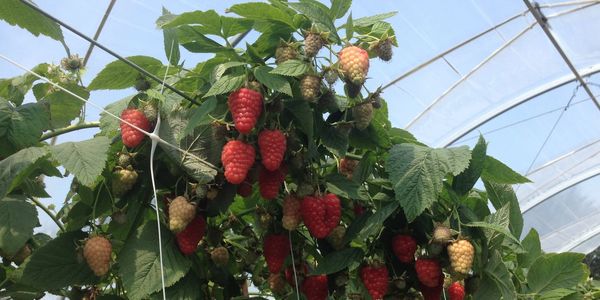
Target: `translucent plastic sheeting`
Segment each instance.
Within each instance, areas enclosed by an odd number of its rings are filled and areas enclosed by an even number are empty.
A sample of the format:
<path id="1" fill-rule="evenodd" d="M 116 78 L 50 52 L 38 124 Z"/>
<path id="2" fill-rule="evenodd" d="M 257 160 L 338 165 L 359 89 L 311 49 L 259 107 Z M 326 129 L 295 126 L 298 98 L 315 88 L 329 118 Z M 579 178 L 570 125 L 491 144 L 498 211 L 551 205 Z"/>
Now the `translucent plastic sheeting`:
<path id="1" fill-rule="evenodd" d="M 549 198 L 539 205 L 525 213 L 524 233 L 534 227 L 540 235 L 543 248 L 547 251 L 569 251 L 575 249 L 582 252 L 589 252 L 598 245 L 591 242 L 600 232 L 600 197 L 598 191 L 600 184 L 600 176 L 595 176 L 561 192 Z"/>

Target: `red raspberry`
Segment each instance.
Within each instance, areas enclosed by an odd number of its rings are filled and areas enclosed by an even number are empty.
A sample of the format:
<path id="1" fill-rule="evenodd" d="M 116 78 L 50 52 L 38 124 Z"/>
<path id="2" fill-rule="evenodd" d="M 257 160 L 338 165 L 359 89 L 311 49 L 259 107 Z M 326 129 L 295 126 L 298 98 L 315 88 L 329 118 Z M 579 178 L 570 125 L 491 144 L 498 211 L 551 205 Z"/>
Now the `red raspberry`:
<path id="1" fill-rule="evenodd" d="M 235 184 L 239 184 L 243 182 L 247 175 L 255 160 L 255 150 L 253 146 L 238 140 L 231 140 L 223 148 L 221 158 L 225 171 L 225 176 L 228 182 Z"/>
<path id="2" fill-rule="evenodd" d="M 252 194 L 253 186 L 252 182 L 251 182 L 247 179 L 242 182 L 242 183 L 238 185 L 237 190 L 237 194 L 245 198 L 250 196 Z"/>
<path id="3" fill-rule="evenodd" d="M 302 218 L 311 235 L 320 239 L 327 237 L 332 230 L 339 224 L 341 216 L 341 206 L 339 198 L 333 194 L 327 194 L 323 196 L 305 196 L 301 203 L 301 212 Z"/>
<path id="4" fill-rule="evenodd" d="M 448 292 L 450 299 L 451 300 L 463 300 L 465 296 L 465 289 L 463 285 L 462 285 L 458 282 L 453 282 L 448 288 Z"/>
<path id="5" fill-rule="evenodd" d="M 306 264 L 304 263 L 297 263 L 295 269 L 296 267 L 296 276 L 299 283 L 303 281 L 305 277 L 308 272 L 308 268 Z M 294 276 L 294 270 L 291 264 L 285 270 L 285 278 L 288 283 L 293 287 L 295 287 L 295 284 L 296 280 Z"/>
<path id="6" fill-rule="evenodd" d="M 438 282 L 435 286 L 431 287 L 429 287 L 423 284 L 420 285 L 419 288 L 422 294 L 423 294 L 424 300 L 440 300 L 442 295 L 444 278 L 440 277 Z"/>
<path id="7" fill-rule="evenodd" d="M 265 237 L 263 247 L 263 252 L 268 268 L 271 273 L 276 273 L 280 272 L 282 267 L 285 260 L 289 254 L 290 250 L 289 240 L 287 236 L 282 234 L 270 234 Z"/>
<path id="8" fill-rule="evenodd" d="M 365 80 L 368 72 L 369 66 L 369 57 L 367 51 L 361 48 L 354 46 L 349 46 L 341 50 L 338 54 L 340 67 L 343 73 L 347 80 L 357 85 L 361 85 Z"/>
<path id="9" fill-rule="evenodd" d="M 339 173 L 345 176 L 349 179 L 351 180 L 352 179 L 354 170 L 355 170 L 359 163 L 359 162 L 360 161 L 345 157 L 340 160 L 339 167 Z"/>
<path id="10" fill-rule="evenodd" d="M 405 263 L 411 263 L 414 259 L 414 255 L 417 249 L 417 243 L 415 239 L 411 236 L 407 235 L 395 235 L 392 241 L 393 252 L 400 262 Z"/>
<path id="11" fill-rule="evenodd" d="M 110 267 L 110 262 L 111 258 L 112 248 L 111 244 L 109 240 L 102 236 L 95 236 L 90 238 L 86 241 L 84 246 L 83 253 L 87 263 L 96 276 L 104 276 L 108 271 Z"/>
<path id="12" fill-rule="evenodd" d="M 300 209 L 300 199 L 294 195 L 289 195 L 284 198 L 283 205 L 283 209 L 282 226 L 286 229 L 291 231 L 295 230 L 302 221 Z"/>
<path id="13" fill-rule="evenodd" d="M 266 129 L 261 131 L 258 137 L 258 144 L 260 152 L 262 159 L 262 163 L 265 168 L 270 171 L 274 171 L 279 168 L 284 157 L 286 149 L 287 140 L 284 134 L 279 130 L 270 130 Z"/>
<path id="14" fill-rule="evenodd" d="M 360 271 L 361 280 L 367 289 L 373 300 L 378 300 L 383 299 L 384 295 L 387 294 L 389 277 L 387 267 L 383 264 L 379 266 L 370 265 L 364 266 Z"/>
<path id="15" fill-rule="evenodd" d="M 280 188 L 285 179 L 287 172 L 287 167 L 283 166 L 275 171 L 269 171 L 262 167 L 259 176 L 259 188 L 261 196 L 266 199 L 269 200 L 276 198 L 278 196 Z"/>
<path id="16" fill-rule="evenodd" d="M 204 218 L 200 215 L 196 215 L 196 217 L 188 224 L 184 230 L 176 234 L 177 243 L 181 252 L 185 255 L 189 255 L 195 252 L 197 248 L 198 244 L 204 236 L 206 228 L 206 223 Z"/>
<path id="17" fill-rule="evenodd" d="M 260 92 L 246 88 L 241 88 L 230 94 L 228 98 L 228 106 L 232 114 L 236 129 L 241 133 L 247 134 L 251 132 L 262 112 L 263 108 L 263 97 Z"/>
<path id="18" fill-rule="evenodd" d="M 440 265 L 438 261 L 434 259 L 417 259 L 415 266 L 417 276 L 420 282 L 424 285 L 428 287 L 436 287 L 442 279 L 442 271 Z"/>
<path id="19" fill-rule="evenodd" d="M 131 148 L 138 146 L 142 141 L 145 137 L 145 134 L 135 128 L 124 122 L 121 122 L 120 124 L 122 140 L 124 145 Z M 151 126 L 148 120 L 144 114 L 140 110 L 136 109 L 125 109 L 121 114 L 121 119 L 128 122 L 137 127 L 148 132 L 151 130 Z"/>
<path id="20" fill-rule="evenodd" d="M 303 292 L 308 300 L 325 300 L 328 295 L 328 281 L 326 275 L 315 275 L 313 276 L 309 276 L 305 278 L 302 284 L 301 288 L 302 294 Z"/>
<path id="21" fill-rule="evenodd" d="M 360 204 L 355 202 L 353 205 L 353 210 L 356 217 L 361 216 L 365 211 L 365 207 Z"/>

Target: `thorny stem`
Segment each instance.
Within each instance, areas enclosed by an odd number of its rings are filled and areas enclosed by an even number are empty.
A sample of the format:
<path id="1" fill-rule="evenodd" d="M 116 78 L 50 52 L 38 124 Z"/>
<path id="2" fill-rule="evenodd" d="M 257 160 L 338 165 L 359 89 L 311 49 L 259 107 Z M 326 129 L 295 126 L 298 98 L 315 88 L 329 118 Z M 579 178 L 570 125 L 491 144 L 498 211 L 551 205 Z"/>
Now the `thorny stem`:
<path id="1" fill-rule="evenodd" d="M 98 127 L 100 126 L 100 122 L 88 122 L 86 123 L 82 123 L 65 127 L 46 133 L 41 136 L 40 141 L 42 141 L 70 132 L 88 128 L 93 128 Z"/>
<path id="2" fill-rule="evenodd" d="M 59 220 L 55 214 L 43 204 L 36 198 L 34 197 L 30 197 L 29 199 L 46 213 L 56 224 L 60 229 L 61 231 L 65 232 L 66 230 L 64 226 Z"/>

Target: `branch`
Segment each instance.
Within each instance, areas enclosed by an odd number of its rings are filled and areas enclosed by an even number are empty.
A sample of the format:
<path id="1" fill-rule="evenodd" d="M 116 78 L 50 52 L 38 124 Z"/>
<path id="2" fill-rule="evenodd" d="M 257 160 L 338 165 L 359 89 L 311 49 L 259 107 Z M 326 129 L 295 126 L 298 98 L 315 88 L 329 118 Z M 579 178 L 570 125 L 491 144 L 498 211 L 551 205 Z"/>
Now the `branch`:
<path id="1" fill-rule="evenodd" d="M 98 127 L 100 126 L 100 122 L 87 122 L 89 123 L 84 123 L 73 125 L 55 130 L 44 134 L 41 136 L 40 141 L 43 141 L 50 138 L 66 133 L 79 130 L 82 129 Z"/>
<path id="2" fill-rule="evenodd" d="M 56 215 L 36 198 L 34 197 L 29 197 L 29 199 L 33 202 L 47 214 L 56 224 L 60 229 L 61 231 L 65 232 L 66 230 L 64 226 L 59 220 Z"/>

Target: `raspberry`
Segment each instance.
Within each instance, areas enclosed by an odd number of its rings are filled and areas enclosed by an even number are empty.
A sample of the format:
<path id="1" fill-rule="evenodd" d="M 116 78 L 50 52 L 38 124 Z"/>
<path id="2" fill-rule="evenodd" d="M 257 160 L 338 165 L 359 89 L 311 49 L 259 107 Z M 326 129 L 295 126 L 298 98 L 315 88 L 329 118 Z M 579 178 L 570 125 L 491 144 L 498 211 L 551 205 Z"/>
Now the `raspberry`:
<path id="1" fill-rule="evenodd" d="M 229 261 L 229 253 L 227 249 L 227 248 L 220 246 L 221 247 L 214 248 L 210 253 L 212 261 L 218 266 L 222 267 L 227 266 L 227 265 Z"/>
<path id="2" fill-rule="evenodd" d="M 255 150 L 253 146 L 238 140 L 231 140 L 223 148 L 221 158 L 225 171 L 225 176 L 228 182 L 235 184 L 239 184 L 243 182 L 247 175 L 255 160 Z"/>
<path id="3" fill-rule="evenodd" d="M 344 237 L 346 233 L 346 228 L 341 225 L 337 225 L 331 232 L 327 237 L 328 241 L 335 250 L 340 250 L 345 246 L 344 241 Z"/>
<path id="4" fill-rule="evenodd" d="M 289 195 L 284 198 L 283 203 L 283 211 L 282 224 L 284 228 L 291 231 L 295 230 L 302 221 L 302 218 L 300 210 L 300 199 L 293 195 Z"/>
<path id="5" fill-rule="evenodd" d="M 109 240 L 102 236 L 95 236 L 86 240 L 83 251 L 84 256 L 87 263 L 96 276 L 104 276 L 108 271 L 110 267 L 110 262 L 111 258 L 112 248 L 111 244 Z"/>
<path id="6" fill-rule="evenodd" d="M 355 170 L 359 163 L 359 162 L 360 161 L 345 157 L 340 160 L 339 167 L 339 173 L 345 176 L 349 179 L 351 180 L 352 179 L 354 170 Z"/>
<path id="7" fill-rule="evenodd" d="M 184 230 L 176 234 L 176 240 L 179 248 L 181 252 L 185 255 L 189 255 L 195 252 L 197 248 L 198 244 L 204 236 L 206 228 L 206 223 L 204 218 L 200 215 L 196 215 L 196 217 L 186 226 Z"/>
<path id="8" fill-rule="evenodd" d="M 237 194 L 245 198 L 250 196 L 252 194 L 253 188 L 253 184 L 249 181 L 247 179 L 238 185 L 237 190 Z"/>
<path id="9" fill-rule="evenodd" d="M 392 47 L 392 40 L 388 38 L 378 43 L 377 44 L 374 49 L 377 55 L 381 60 L 386 61 L 386 62 L 391 60 L 393 54 Z"/>
<path id="10" fill-rule="evenodd" d="M 118 197 L 123 196 L 127 191 L 131 190 L 137 181 L 138 175 L 136 171 L 130 167 L 126 169 L 121 168 L 113 172 L 112 185 L 112 190 L 114 194 Z"/>
<path id="11" fill-rule="evenodd" d="M 358 85 L 362 85 L 366 78 L 368 72 L 369 66 L 369 59 L 367 51 L 361 48 L 354 46 L 348 46 L 341 50 L 338 54 L 340 67 L 343 73 L 347 80 L 354 84 Z"/>
<path id="12" fill-rule="evenodd" d="M 327 69 L 324 75 L 324 77 L 327 83 L 331 85 L 332 85 L 338 80 L 338 76 L 337 72 L 333 69 L 329 68 L 330 69 Z"/>
<path id="13" fill-rule="evenodd" d="M 410 263 L 414 260 L 414 256 L 417 249 L 417 242 L 412 236 L 408 235 L 395 235 L 392 241 L 393 252 L 400 262 L 405 263 Z"/>
<path id="14" fill-rule="evenodd" d="M 468 241 L 463 239 L 454 242 L 447 246 L 447 250 L 451 265 L 454 271 L 461 274 L 467 274 L 471 268 L 473 262 L 474 254 L 474 246 Z"/>
<path id="15" fill-rule="evenodd" d="M 117 157 L 117 165 L 123 168 L 125 168 L 129 167 L 132 164 L 133 156 L 135 156 L 129 153 L 125 152 L 123 153 L 119 153 Z"/>
<path id="16" fill-rule="evenodd" d="M 263 108 L 263 97 L 260 92 L 246 88 L 241 88 L 230 94 L 228 98 L 228 106 L 232 114 L 236 129 L 241 133 L 247 134 L 251 132 L 262 112 Z"/>
<path id="17" fill-rule="evenodd" d="M 442 295 L 443 288 L 443 284 L 444 280 L 440 276 L 440 278 L 438 282 L 435 286 L 431 287 L 421 284 L 419 288 L 420 290 L 423 295 L 423 299 L 426 300 L 440 300 Z"/>
<path id="18" fill-rule="evenodd" d="M 452 234 L 450 229 L 448 227 L 441 225 L 439 225 L 435 227 L 432 238 L 433 242 L 441 244 L 445 244 L 449 242 L 452 238 Z"/>
<path id="19" fill-rule="evenodd" d="M 373 107 L 371 103 L 360 104 L 352 108 L 352 111 L 355 123 L 355 127 L 360 130 L 366 129 L 370 124 L 373 117 Z"/>
<path id="20" fill-rule="evenodd" d="M 463 285 L 462 285 L 458 282 L 453 282 L 448 288 L 448 292 L 450 300 L 463 300 L 465 296 L 465 289 Z"/>
<path id="21" fill-rule="evenodd" d="M 442 271 L 440 265 L 438 261 L 434 259 L 417 259 L 415 264 L 415 268 L 419 281 L 424 285 L 428 287 L 436 287 L 442 281 L 443 284 Z"/>
<path id="22" fill-rule="evenodd" d="M 184 196 L 179 196 L 170 202 L 168 208 L 169 222 L 169 226 L 170 230 L 176 233 L 181 231 L 185 229 L 188 224 L 193 220 L 196 214 L 196 206 L 188 201 Z"/>
<path id="23" fill-rule="evenodd" d="M 308 268 L 306 264 L 304 263 L 297 263 L 295 267 L 297 280 L 300 284 L 304 279 L 305 277 L 308 272 Z M 294 269 L 292 265 L 291 265 L 286 268 L 284 273 L 286 281 L 291 285 L 289 286 L 295 287 L 296 283 L 296 279 L 294 276 Z"/>
<path id="24" fill-rule="evenodd" d="M 287 140 L 285 136 L 282 131 L 278 130 L 270 130 L 266 129 L 261 131 L 258 137 L 258 144 L 262 160 L 262 163 L 265 168 L 270 171 L 274 171 L 278 169 L 284 157 L 285 152 L 287 144 Z"/>
<path id="25" fill-rule="evenodd" d="M 366 210 L 365 207 L 360 204 L 355 202 L 353 205 L 353 210 L 356 217 L 361 216 L 365 211 Z"/>
<path id="26" fill-rule="evenodd" d="M 300 87 L 302 96 L 306 101 L 313 102 L 317 99 L 320 91 L 321 83 L 321 78 L 317 76 L 311 75 L 305 75 L 300 82 Z"/>
<path id="27" fill-rule="evenodd" d="M 265 211 L 258 214 L 258 223 L 261 228 L 266 229 L 270 227 L 273 217 L 269 213 Z"/>
<path id="28" fill-rule="evenodd" d="M 283 182 L 284 182 L 287 173 L 287 169 L 284 165 L 275 171 L 269 171 L 262 167 L 259 174 L 259 188 L 261 196 L 266 199 L 269 200 L 276 198 L 278 195 Z"/>
<path id="29" fill-rule="evenodd" d="M 305 295 L 308 300 L 325 300 L 328 295 L 328 281 L 326 275 L 312 275 L 314 276 L 309 276 L 305 278 L 301 286 L 301 290 Z"/>
<path id="30" fill-rule="evenodd" d="M 72 72 L 76 72 L 83 68 L 83 61 L 79 56 L 78 54 L 74 54 L 64 58 L 61 61 L 61 67 L 66 70 Z"/>
<path id="31" fill-rule="evenodd" d="M 324 41 L 322 37 L 317 33 L 308 33 L 305 38 L 304 45 L 304 52 L 306 57 L 311 58 L 316 56 L 321 48 L 323 47 Z"/>
<path id="32" fill-rule="evenodd" d="M 274 273 L 276 274 L 270 274 L 269 278 L 268 279 L 269 287 L 273 293 L 277 295 L 281 295 L 285 293 L 286 285 L 282 275 L 278 273 Z"/>
<path id="33" fill-rule="evenodd" d="M 275 56 L 276 62 L 278 65 L 288 60 L 296 59 L 298 57 L 298 53 L 296 49 L 293 46 L 284 44 L 284 45 L 279 46 L 276 50 Z"/>
<path id="34" fill-rule="evenodd" d="M 145 134 L 135 128 L 124 122 L 121 122 L 120 125 L 122 140 L 124 145 L 130 148 L 133 148 L 139 145 L 145 137 Z M 145 115 L 138 109 L 125 109 L 121 114 L 120 118 L 125 121 L 147 132 L 151 131 L 151 127 L 149 122 Z"/>
<path id="35" fill-rule="evenodd" d="M 306 196 L 301 203 L 301 210 L 302 218 L 311 235 L 320 239 L 324 238 L 339 224 L 341 216 L 341 206 L 339 198 L 333 194 L 327 194 L 323 196 Z"/>
<path id="36" fill-rule="evenodd" d="M 384 295 L 387 294 L 389 277 L 387 268 L 383 263 L 379 266 L 373 265 L 367 265 L 363 267 L 360 271 L 360 276 L 363 283 L 367 289 L 373 300 L 378 300 L 383 299 Z"/>
<path id="37" fill-rule="evenodd" d="M 289 254 L 290 250 L 290 246 L 288 236 L 281 234 L 270 234 L 265 237 L 263 245 L 263 253 L 267 264 L 268 270 L 272 273 L 277 273 L 281 271 L 283 264 L 285 260 Z"/>

